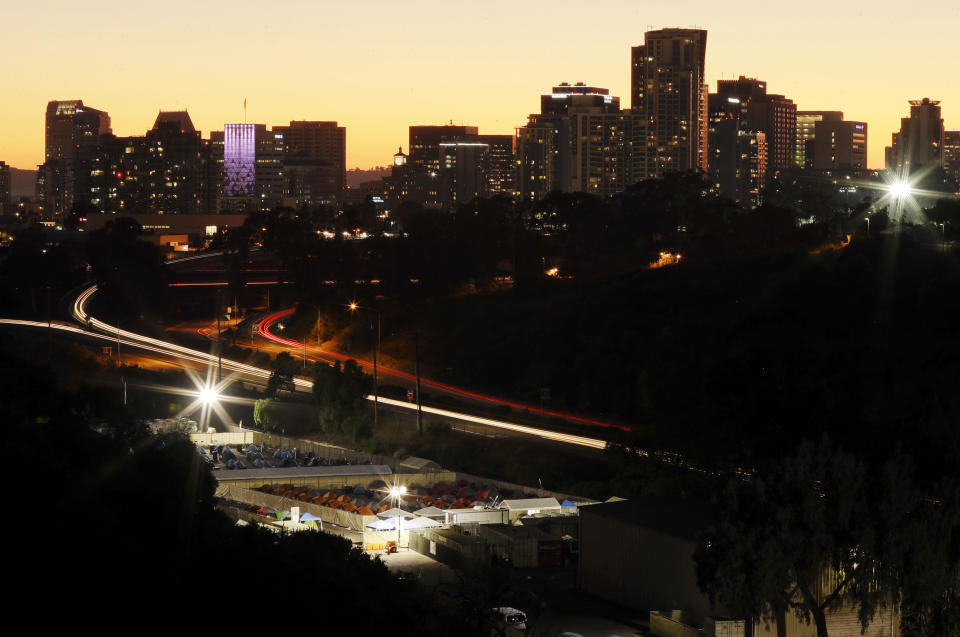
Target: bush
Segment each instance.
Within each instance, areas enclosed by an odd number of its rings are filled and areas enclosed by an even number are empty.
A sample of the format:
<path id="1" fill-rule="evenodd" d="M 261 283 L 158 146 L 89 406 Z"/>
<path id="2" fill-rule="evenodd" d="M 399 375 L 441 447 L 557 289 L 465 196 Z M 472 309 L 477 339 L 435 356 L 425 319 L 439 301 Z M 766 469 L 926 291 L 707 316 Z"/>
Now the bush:
<path id="1" fill-rule="evenodd" d="M 439 436 L 445 435 L 451 432 L 452 428 L 449 423 L 441 421 L 427 421 L 424 426 L 428 435 Z"/>

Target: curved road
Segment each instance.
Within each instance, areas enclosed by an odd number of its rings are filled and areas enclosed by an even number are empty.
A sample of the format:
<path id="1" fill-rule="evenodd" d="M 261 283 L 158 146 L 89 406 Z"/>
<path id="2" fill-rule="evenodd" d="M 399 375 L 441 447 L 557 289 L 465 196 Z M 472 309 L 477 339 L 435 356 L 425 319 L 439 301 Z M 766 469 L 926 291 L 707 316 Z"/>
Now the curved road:
<path id="1" fill-rule="evenodd" d="M 489 405 L 504 406 L 575 423 L 630 431 L 629 427 L 565 413 L 548 410 L 534 406 L 474 392 L 461 388 L 421 377 L 421 385 L 455 397 L 464 398 Z M 257 327 L 259 336 L 275 343 L 294 349 L 298 352 L 304 352 L 304 343 L 280 337 L 271 331 L 271 327 L 280 320 L 295 313 L 292 308 L 271 314 L 260 321 Z M 373 364 L 369 361 L 365 361 L 335 351 L 307 345 L 306 350 L 317 357 L 333 362 L 338 361 L 355 360 L 364 370 L 372 370 Z M 386 376 L 408 383 L 415 383 L 415 376 L 402 371 L 378 365 L 378 376 Z"/>

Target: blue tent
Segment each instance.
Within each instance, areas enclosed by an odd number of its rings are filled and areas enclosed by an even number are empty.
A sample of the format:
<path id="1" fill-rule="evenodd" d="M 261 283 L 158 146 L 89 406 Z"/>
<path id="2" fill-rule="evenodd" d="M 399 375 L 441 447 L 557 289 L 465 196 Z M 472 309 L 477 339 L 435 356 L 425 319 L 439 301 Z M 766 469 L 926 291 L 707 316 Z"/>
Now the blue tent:
<path id="1" fill-rule="evenodd" d="M 313 521 L 322 521 L 322 518 L 316 516 L 308 512 L 305 513 L 300 516 L 300 522 Z"/>
<path id="2" fill-rule="evenodd" d="M 577 504 L 567 499 L 564 499 L 560 504 L 562 509 L 563 508 L 577 508 Z"/>

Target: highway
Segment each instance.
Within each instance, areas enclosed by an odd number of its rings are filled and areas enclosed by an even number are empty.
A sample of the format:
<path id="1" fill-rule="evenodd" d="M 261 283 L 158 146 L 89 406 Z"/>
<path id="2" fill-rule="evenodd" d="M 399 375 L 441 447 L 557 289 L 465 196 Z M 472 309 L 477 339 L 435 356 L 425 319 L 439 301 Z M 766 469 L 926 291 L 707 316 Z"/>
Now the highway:
<path id="1" fill-rule="evenodd" d="M 125 330 L 104 322 L 89 314 L 87 307 L 96 290 L 96 285 L 92 285 L 80 293 L 72 304 L 72 317 L 83 327 L 58 321 L 37 321 L 18 319 L 0 318 L 0 325 L 39 330 L 56 330 L 58 334 L 83 340 L 93 339 L 108 344 L 119 343 L 123 347 L 139 351 L 164 362 L 172 358 L 189 366 L 200 365 L 209 369 L 218 366 L 218 356 L 167 341 Z M 518 434 L 537 437 L 548 441 L 596 450 L 603 450 L 607 443 L 602 439 L 564 433 L 458 412 L 454 410 L 423 406 L 423 413 Z M 225 383 L 230 380 L 241 380 L 263 385 L 271 374 L 270 370 L 224 358 L 221 363 L 225 374 Z M 401 410 L 416 411 L 415 404 L 380 397 L 379 401 L 385 406 Z M 296 390 L 307 392 L 312 391 L 312 381 L 302 378 L 295 378 Z M 367 400 L 374 401 L 374 396 L 367 396 Z"/>
<path id="2" fill-rule="evenodd" d="M 482 394 L 421 377 L 421 386 L 458 398 L 466 399 L 490 406 L 506 406 L 519 411 L 524 411 L 543 416 L 561 419 L 568 422 L 606 428 L 614 428 L 629 432 L 627 427 L 571 414 L 553 411 L 531 405 Z M 280 320 L 293 314 L 293 308 L 271 314 L 260 321 L 257 327 L 257 332 L 260 337 L 291 349 L 294 354 L 306 351 L 310 354 L 330 362 L 343 361 L 350 359 L 355 360 L 364 370 L 372 371 L 373 366 L 372 362 L 362 360 L 331 350 L 309 345 L 304 348 L 304 343 L 278 336 L 270 329 Z M 416 380 L 415 375 L 378 364 L 378 376 L 391 378 L 408 387 L 415 385 Z"/>

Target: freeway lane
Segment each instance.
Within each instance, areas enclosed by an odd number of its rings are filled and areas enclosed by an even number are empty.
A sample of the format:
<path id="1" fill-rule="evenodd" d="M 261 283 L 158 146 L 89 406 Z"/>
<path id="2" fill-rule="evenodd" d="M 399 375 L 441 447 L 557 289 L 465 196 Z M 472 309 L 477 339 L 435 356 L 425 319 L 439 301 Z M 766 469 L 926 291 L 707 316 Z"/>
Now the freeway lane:
<path id="1" fill-rule="evenodd" d="M 544 409 L 534 406 L 478 393 L 421 377 L 421 385 L 449 395 L 495 406 L 507 406 L 511 408 L 576 423 L 628 431 L 631 428 L 588 418 Z M 299 352 L 305 351 L 304 343 L 280 337 L 271 331 L 271 326 L 280 320 L 295 313 L 293 309 L 287 309 L 270 315 L 261 320 L 257 327 L 259 336 L 275 343 L 289 347 Z M 306 350 L 314 355 L 332 362 L 353 359 L 365 370 L 372 371 L 373 362 L 360 360 L 352 356 L 348 356 L 338 352 L 307 345 Z M 416 379 L 412 374 L 378 365 L 378 375 L 394 378 L 409 384 L 414 384 Z"/>
<path id="2" fill-rule="evenodd" d="M 214 367 L 219 359 L 214 355 L 125 330 L 118 329 L 89 315 L 85 307 L 97 289 L 95 285 L 86 289 L 78 296 L 73 305 L 73 317 L 83 325 L 88 325 L 90 329 L 64 323 L 22 320 L 18 319 L 0 319 L 0 325 L 46 330 L 54 329 L 61 333 L 87 339 L 93 338 L 110 343 L 120 342 L 122 346 L 152 353 L 163 359 L 170 357 L 187 362 Z M 468 423 L 476 424 L 588 449 L 602 450 L 607 443 L 601 439 L 562 433 L 518 424 L 496 419 L 479 417 L 450 410 L 425 406 L 421 409 L 427 413 Z M 224 358 L 222 362 L 224 370 L 232 373 L 237 379 L 252 379 L 256 382 L 264 383 L 272 371 Z M 406 402 L 380 398 L 382 403 L 393 408 L 414 411 L 417 406 Z M 296 377 L 295 382 L 298 390 L 309 392 L 312 388 L 312 381 Z M 367 396 L 367 400 L 374 401 L 374 396 Z"/>

